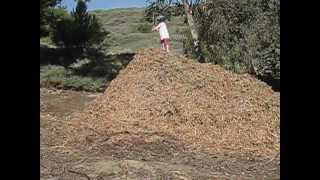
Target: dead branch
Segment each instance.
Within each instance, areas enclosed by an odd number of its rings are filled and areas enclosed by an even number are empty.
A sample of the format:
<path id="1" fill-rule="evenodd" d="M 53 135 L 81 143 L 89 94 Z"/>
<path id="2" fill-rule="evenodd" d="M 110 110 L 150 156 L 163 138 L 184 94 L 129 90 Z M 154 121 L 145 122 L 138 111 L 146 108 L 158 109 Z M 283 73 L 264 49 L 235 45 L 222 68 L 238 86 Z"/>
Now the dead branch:
<path id="1" fill-rule="evenodd" d="M 89 180 L 91 180 L 91 179 L 87 174 L 80 172 L 79 172 L 72 170 L 68 169 L 68 172 L 80 175 L 85 177 Z"/>

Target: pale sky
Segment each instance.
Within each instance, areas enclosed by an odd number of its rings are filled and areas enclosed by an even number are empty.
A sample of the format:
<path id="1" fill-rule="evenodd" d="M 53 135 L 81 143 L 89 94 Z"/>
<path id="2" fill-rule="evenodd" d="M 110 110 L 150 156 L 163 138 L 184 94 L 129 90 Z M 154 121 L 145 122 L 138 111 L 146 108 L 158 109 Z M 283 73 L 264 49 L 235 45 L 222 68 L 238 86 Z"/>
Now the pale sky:
<path id="1" fill-rule="evenodd" d="M 146 0 L 90 0 L 92 1 L 88 3 L 88 10 L 105 9 L 121 8 L 136 7 L 144 7 L 146 4 Z M 75 7 L 75 1 L 73 0 L 62 0 L 62 5 L 67 7 L 67 10 L 70 11 Z"/>

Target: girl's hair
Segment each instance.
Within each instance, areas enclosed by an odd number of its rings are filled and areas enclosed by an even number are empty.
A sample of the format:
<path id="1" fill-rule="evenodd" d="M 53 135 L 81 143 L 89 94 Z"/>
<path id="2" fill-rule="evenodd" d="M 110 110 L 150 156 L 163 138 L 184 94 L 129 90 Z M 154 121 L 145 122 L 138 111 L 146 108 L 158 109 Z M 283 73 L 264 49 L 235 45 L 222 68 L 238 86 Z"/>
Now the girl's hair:
<path id="1" fill-rule="evenodd" d="M 158 22 L 164 22 L 165 21 L 165 17 L 161 15 L 161 17 L 160 15 L 157 19 Z"/>

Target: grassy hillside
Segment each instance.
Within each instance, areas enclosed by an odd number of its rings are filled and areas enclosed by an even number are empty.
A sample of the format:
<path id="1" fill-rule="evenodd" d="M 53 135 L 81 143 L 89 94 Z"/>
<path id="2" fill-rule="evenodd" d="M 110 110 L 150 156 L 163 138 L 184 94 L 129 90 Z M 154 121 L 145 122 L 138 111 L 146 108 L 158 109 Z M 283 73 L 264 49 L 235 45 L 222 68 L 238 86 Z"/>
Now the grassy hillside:
<path id="1" fill-rule="evenodd" d="M 41 87 L 52 87 L 66 89 L 93 91 L 103 91 L 105 88 L 107 83 L 113 79 L 121 68 L 122 69 L 132 59 L 134 51 L 140 48 L 160 47 L 159 32 L 150 32 L 153 24 L 147 22 L 143 19 L 144 9 L 142 8 L 128 8 L 124 9 L 98 10 L 90 12 L 99 18 L 106 30 L 110 32 L 107 42 L 109 44 L 103 57 L 99 57 L 97 60 L 87 59 L 80 59 L 76 64 L 77 68 L 69 69 L 56 62 L 63 58 L 58 48 L 54 48 L 55 46 L 51 41 L 49 37 L 40 38 L 40 43 L 45 45 L 40 47 L 40 83 Z M 172 18 L 172 21 L 167 23 L 171 39 L 171 50 L 178 52 L 178 53 L 182 51 L 182 43 L 178 38 L 178 32 L 186 28 L 181 17 Z"/>
<path id="2" fill-rule="evenodd" d="M 143 16 L 144 8 L 128 8 L 124 9 L 99 10 L 91 12 L 91 13 L 96 15 L 101 21 L 104 25 L 105 29 L 111 32 L 110 37 L 110 44 L 109 53 L 115 53 L 130 52 L 134 51 L 139 48 L 154 47 L 160 47 L 159 36 L 158 32 L 151 32 L 152 23 L 144 22 Z M 168 27 L 171 38 L 171 45 L 173 50 L 181 52 L 182 48 L 182 44 L 177 37 L 179 29 L 181 30 L 186 27 L 183 23 L 182 17 L 175 17 L 168 23 Z M 145 27 L 147 31 L 139 31 L 139 27 Z"/>
<path id="3" fill-rule="evenodd" d="M 146 22 L 143 18 L 144 12 L 144 8 L 120 8 L 116 9 L 104 10 L 98 10 L 89 12 L 97 16 L 102 23 L 105 29 L 110 32 L 108 40 L 110 47 L 106 48 L 108 49 L 107 54 L 131 53 L 137 49 L 142 48 L 160 47 L 159 36 L 158 32 L 150 32 L 153 24 Z M 167 22 L 168 29 L 170 34 L 170 39 L 171 49 L 178 52 L 182 52 L 182 43 L 179 39 L 179 31 L 182 31 L 186 29 L 186 25 L 183 22 L 183 17 L 173 17 L 170 22 Z M 53 46 L 55 46 L 48 37 L 40 38 L 40 43 L 47 44 Z M 139 27 L 144 27 L 147 31 L 139 31 Z"/>

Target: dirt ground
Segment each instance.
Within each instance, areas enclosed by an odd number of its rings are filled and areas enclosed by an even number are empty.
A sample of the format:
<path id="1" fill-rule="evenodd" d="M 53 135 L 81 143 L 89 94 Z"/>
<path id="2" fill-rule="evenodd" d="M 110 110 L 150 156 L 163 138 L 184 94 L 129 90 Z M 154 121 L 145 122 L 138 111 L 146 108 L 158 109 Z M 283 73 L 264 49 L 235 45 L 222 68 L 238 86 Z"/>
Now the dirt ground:
<path id="1" fill-rule="evenodd" d="M 157 179 L 161 180 L 178 179 L 184 180 L 191 179 L 279 179 L 280 171 L 280 156 L 265 157 L 233 156 L 229 154 L 211 154 L 199 152 L 192 152 L 185 150 L 183 145 L 178 141 L 172 138 L 162 134 L 133 134 L 126 132 L 114 134 L 101 140 L 99 144 L 93 145 L 82 144 L 76 149 L 63 144 L 65 138 L 67 138 L 64 132 L 63 125 L 68 122 L 69 118 L 73 113 L 77 113 L 84 109 L 91 101 L 102 94 L 97 93 L 79 92 L 63 90 L 45 89 L 40 89 L 41 97 L 41 109 L 40 113 L 41 119 L 41 127 L 40 131 L 41 145 L 41 168 L 41 180 L 68 180 L 75 179 L 80 180 L 84 179 L 96 180 L 119 179 Z M 151 143 L 141 142 L 146 138 L 157 138 L 159 141 L 151 141 Z"/>

